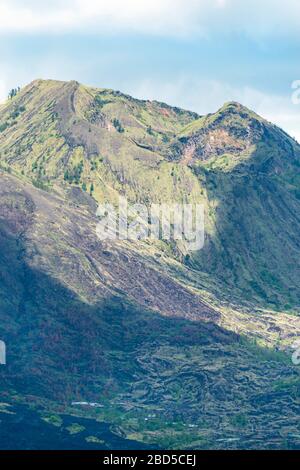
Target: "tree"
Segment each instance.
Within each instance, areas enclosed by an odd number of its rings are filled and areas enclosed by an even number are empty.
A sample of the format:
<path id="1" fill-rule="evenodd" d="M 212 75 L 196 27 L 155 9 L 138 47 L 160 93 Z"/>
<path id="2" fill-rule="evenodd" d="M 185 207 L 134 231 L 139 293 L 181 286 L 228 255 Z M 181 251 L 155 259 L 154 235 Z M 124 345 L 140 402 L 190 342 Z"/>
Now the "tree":
<path id="1" fill-rule="evenodd" d="M 10 90 L 8 94 L 8 98 L 11 99 L 16 96 L 19 92 L 20 91 L 20 87 L 16 87 L 18 88 L 14 88 Z"/>
<path id="2" fill-rule="evenodd" d="M 151 126 L 150 125 L 147 129 L 147 133 L 150 135 L 153 135 L 154 134 Z"/>
<path id="3" fill-rule="evenodd" d="M 118 119 L 115 118 L 113 121 L 113 124 L 117 131 L 121 133 L 125 132 L 124 131 L 124 129 L 121 123 Z"/>

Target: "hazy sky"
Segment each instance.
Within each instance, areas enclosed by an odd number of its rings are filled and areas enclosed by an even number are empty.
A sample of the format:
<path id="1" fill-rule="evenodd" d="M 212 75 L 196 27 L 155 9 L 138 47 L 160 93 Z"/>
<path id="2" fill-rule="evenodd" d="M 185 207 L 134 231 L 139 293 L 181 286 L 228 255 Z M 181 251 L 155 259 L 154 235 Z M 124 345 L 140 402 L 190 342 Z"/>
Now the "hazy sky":
<path id="1" fill-rule="evenodd" d="M 292 104 L 292 82 L 300 78 L 300 0 L 113 0 L 55 0 L 44 2 L 40 0 L 0 0 L 0 100 L 4 99 L 9 89 L 18 85 L 22 86 L 36 78 L 75 79 L 83 83 L 101 87 L 115 88 L 141 98 L 156 99 L 197 111 L 201 114 L 214 111 L 226 101 L 238 100 L 279 125 L 300 140 L 300 105 Z"/>

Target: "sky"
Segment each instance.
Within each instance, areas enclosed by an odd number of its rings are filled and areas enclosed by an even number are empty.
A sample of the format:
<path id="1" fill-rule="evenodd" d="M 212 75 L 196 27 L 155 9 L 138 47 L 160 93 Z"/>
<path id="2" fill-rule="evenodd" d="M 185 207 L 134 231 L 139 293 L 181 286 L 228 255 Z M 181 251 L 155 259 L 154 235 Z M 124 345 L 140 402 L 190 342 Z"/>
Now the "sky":
<path id="1" fill-rule="evenodd" d="M 67 80 L 76 80 L 87 85 L 117 89 L 139 98 L 159 100 L 204 114 L 215 111 L 227 101 L 238 101 L 280 126 L 300 142 L 300 0 L 67 0 L 49 0 L 45 2 L 38 0 L 0 0 L 0 101 L 4 100 L 10 88 L 24 85 L 37 78 Z"/>

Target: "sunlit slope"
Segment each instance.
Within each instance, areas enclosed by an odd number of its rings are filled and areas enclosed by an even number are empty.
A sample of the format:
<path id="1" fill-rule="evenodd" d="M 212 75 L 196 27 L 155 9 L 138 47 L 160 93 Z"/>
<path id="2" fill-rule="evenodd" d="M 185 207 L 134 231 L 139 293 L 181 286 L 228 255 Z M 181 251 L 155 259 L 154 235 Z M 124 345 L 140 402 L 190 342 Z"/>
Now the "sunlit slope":
<path id="1" fill-rule="evenodd" d="M 0 114 L 0 144 L 1 166 L 41 188 L 62 195 L 76 187 L 78 202 L 82 199 L 81 193 L 91 196 L 95 202 L 109 201 L 117 204 L 120 193 L 131 201 L 149 205 L 153 202 L 169 203 L 178 202 L 203 204 L 205 208 L 206 240 L 203 251 L 189 253 L 184 245 L 163 246 L 175 258 L 195 270 L 195 278 L 214 294 L 230 299 L 233 295 L 238 302 L 295 312 L 299 305 L 299 220 L 300 206 L 299 145 L 280 129 L 238 103 L 227 103 L 216 113 L 201 117 L 193 113 L 156 102 L 142 101 L 112 90 L 89 88 L 74 82 L 64 82 L 36 80 L 26 87 L 14 98 L 2 106 Z"/>

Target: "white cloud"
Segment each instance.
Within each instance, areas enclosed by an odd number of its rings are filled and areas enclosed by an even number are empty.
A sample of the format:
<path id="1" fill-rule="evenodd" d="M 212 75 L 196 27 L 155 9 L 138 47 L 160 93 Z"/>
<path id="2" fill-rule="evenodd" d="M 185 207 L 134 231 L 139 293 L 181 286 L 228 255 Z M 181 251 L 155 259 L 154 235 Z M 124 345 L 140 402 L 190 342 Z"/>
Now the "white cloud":
<path id="1" fill-rule="evenodd" d="M 204 9 L 216 10 L 223 6 L 224 0 L 212 0 L 208 2 L 204 0 L 190 0 L 188 5 L 184 0 L 151 0 L 151 2 L 140 0 L 68 0 L 47 2 L 47 7 L 42 2 L 34 0 L 28 1 L 24 7 L 24 3 L 16 0 L 0 0 L 0 32 L 4 33 L 13 32 L 31 33 L 48 31 L 53 32 L 64 32 L 86 30 L 92 30 L 99 33 L 116 33 L 122 31 L 169 35 L 186 34 L 190 28 L 195 29 L 193 15 Z"/>
<path id="2" fill-rule="evenodd" d="M 208 36 L 213 32 L 242 32 L 257 37 L 261 35 L 276 34 L 299 34 L 300 0 L 264 0 L 210 0 L 67 0 L 43 2 L 39 0 L 30 0 L 26 2 L 19 0 L 0 0 L 0 33 L 22 32 L 20 33 L 49 32 L 92 31 L 98 33 L 118 33 L 124 31 L 128 32 L 170 36 L 188 36 L 192 34 L 198 34 Z"/>

